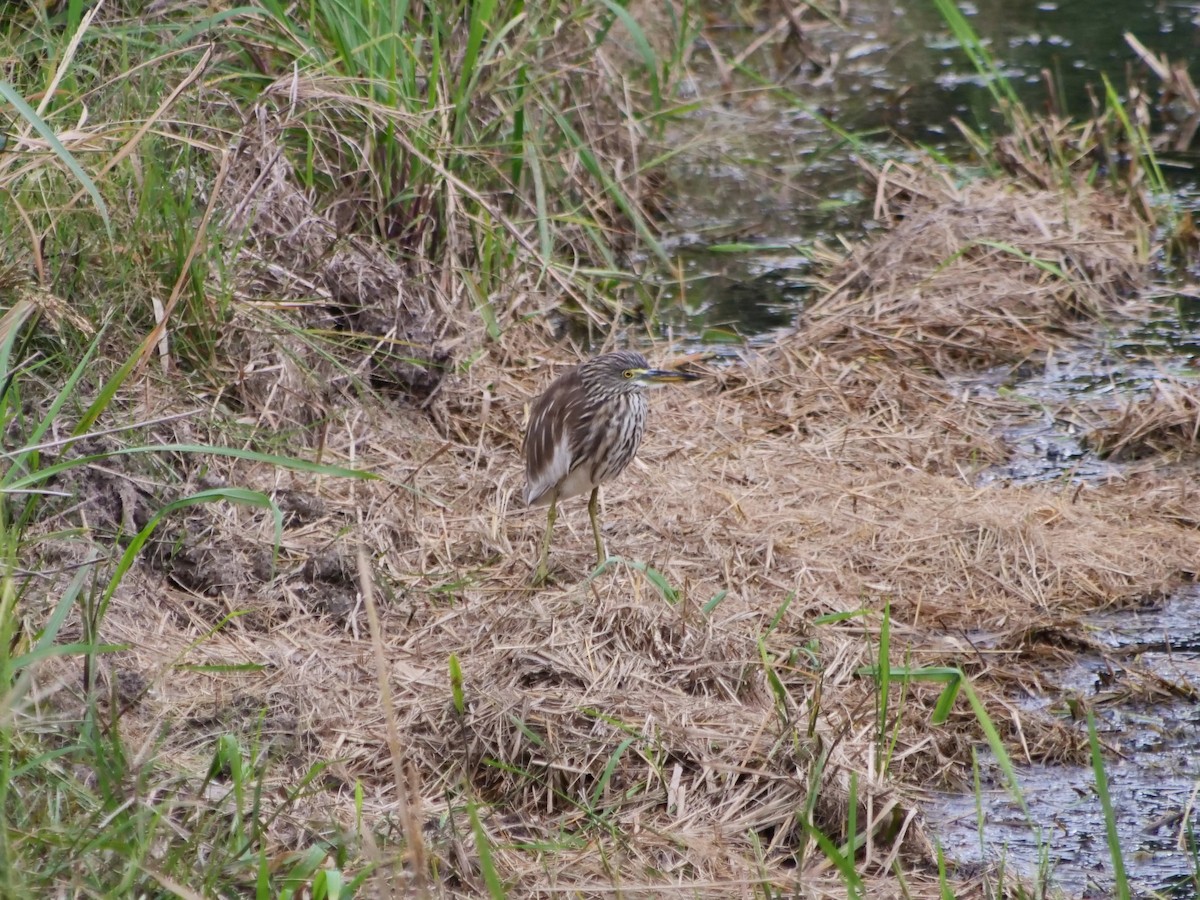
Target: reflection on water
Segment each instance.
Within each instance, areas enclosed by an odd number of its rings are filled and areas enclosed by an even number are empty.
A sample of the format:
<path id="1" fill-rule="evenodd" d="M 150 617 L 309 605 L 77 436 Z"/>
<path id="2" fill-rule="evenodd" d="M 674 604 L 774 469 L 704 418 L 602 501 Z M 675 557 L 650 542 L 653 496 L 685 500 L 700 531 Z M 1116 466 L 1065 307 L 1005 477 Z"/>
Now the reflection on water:
<path id="1" fill-rule="evenodd" d="M 1139 352 L 1151 356 L 1162 356 L 1173 355 L 1190 360 L 1200 359 L 1200 298 L 1179 296 L 1171 303 L 1164 304 L 1160 315 L 1136 328 L 1118 348 L 1125 352 Z"/>
<path id="2" fill-rule="evenodd" d="M 1165 306 L 1163 315 L 1137 326 L 1109 343 L 1051 353 L 1036 364 L 1029 362 L 1015 369 L 1004 365 L 986 373 L 966 375 L 953 381 L 954 392 L 989 400 L 1002 392 L 1024 402 L 1024 411 L 998 427 L 1010 451 L 1006 462 L 986 468 L 978 475 L 981 485 L 1001 481 L 1012 483 L 1061 481 L 1072 484 L 1095 482 L 1120 474 L 1123 464 L 1101 459 L 1083 444 L 1088 423 L 1079 419 L 1078 410 L 1121 409 L 1128 405 L 1131 397 L 1148 392 L 1154 381 L 1165 373 L 1184 374 L 1194 372 L 1193 361 L 1200 358 L 1200 300 L 1178 297 L 1174 304 Z"/>
<path id="3" fill-rule="evenodd" d="M 796 314 L 810 288 L 801 278 L 807 264 L 801 257 L 777 258 L 766 264 L 755 254 L 722 255 L 687 251 L 679 253 L 684 282 L 665 285 L 661 292 L 661 305 L 671 311 L 669 316 L 683 334 L 692 336 L 701 343 L 739 342 L 744 338 L 766 337 L 794 326 Z"/>
<path id="4" fill-rule="evenodd" d="M 1093 709 L 1101 742 L 1122 752 L 1106 757 L 1106 771 L 1124 863 L 1135 897 L 1196 897 L 1200 892 L 1200 861 L 1195 854 L 1197 815 L 1193 800 L 1200 769 L 1200 711 L 1193 699 L 1200 686 L 1200 590 L 1192 584 L 1157 607 L 1097 614 L 1089 619 L 1095 641 L 1106 652 L 1087 655 L 1068 670 L 1048 673 L 1039 683 L 1054 686 L 1032 694 L 1021 704 L 1023 714 L 1054 716 L 1069 720 L 1071 712 L 1063 697 L 1073 694 Z M 994 764 L 985 764 L 989 774 L 979 801 L 984 822 L 981 830 L 975 795 L 940 795 L 924 808 L 947 855 L 957 862 L 998 863 L 1076 896 L 1099 899 L 1116 896 L 1102 808 L 1094 790 L 1095 776 L 1090 767 L 1030 765 L 1017 767 L 1018 782 L 1031 814 L 1028 822 L 1019 805 L 1001 785 Z M 1128 697 L 1148 694 L 1163 698 L 1156 702 L 1129 702 Z"/>
<path id="5" fill-rule="evenodd" d="M 1100 88 L 1102 72 L 1120 89 L 1125 87 L 1126 69 L 1132 62 L 1138 78 L 1143 74 L 1123 36 L 1129 31 L 1155 53 L 1167 55 L 1174 62 L 1191 60 L 1200 46 L 1199 10 L 1190 4 L 1117 0 L 971 0 L 957 4 L 1029 110 L 1048 110 L 1050 82 L 1060 112 L 1081 117 L 1090 113 L 1089 87 Z M 933 3 L 920 0 L 901 5 L 869 1 L 852 3 L 851 30 L 880 45 L 879 51 L 866 58 L 875 61 L 870 83 L 879 90 L 891 90 L 893 102 L 860 107 L 860 117 L 849 124 L 857 128 L 885 125 L 913 139 L 934 142 L 952 132 L 951 116 L 963 117 L 970 125 L 998 124 L 989 92 L 953 41 Z"/>
<path id="6" fill-rule="evenodd" d="M 814 29 L 813 40 L 835 56 L 830 78 L 821 78 L 804 68 L 776 93 L 748 84 L 720 105 L 706 105 L 668 135 L 669 142 L 688 148 L 677 154 L 672 175 L 674 241 L 668 242 L 682 263 L 684 284 L 678 284 L 679 272 L 660 272 L 656 279 L 664 289 L 659 310 L 663 327 L 698 339 L 714 326 L 750 337 L 790 325 L 804 299 L 808 248 L 817 241 L 833 244 L 845 233 L 856 239 L 869 224 L 871 198 L 864 196 L 853 147 L 825 128 L 814 112 L 872 140 L 933 145 L 953 155 L 965 152 L 951 119 L 958 117 L 975 128 L 999 125 L 992 98 L 930 0 L 898 4 L 876 0 L 853 0 L 843 29 L 829 23 Z M 1100 87 L 1102 71 L 1122 90 L 1129 70 L 1142 82 L 1152 82 L 1122 37 L 1129 30 L 1152 51 L 1179 63 L 1193 58 L 1200 47 L 1200 5 L 1112 0 L 969 0 L 958 4 L 1023 101 L 1033 110 L 1045 109 L 1052 90 L 1058 109 L 1080 117 L 1090 112 L 1089 86 Z M 725 6 L 714 6 L 707 31 L 690 59 L 695 76 L 713 87 L 720 80 L 703 41 L 718 41 L 727 59 L 762 35 L 728 16 Z M 708 249 L 731 243 L 769 247 L 732 254 Z M 764 55 L 754 61 L 772 65 Z"/>

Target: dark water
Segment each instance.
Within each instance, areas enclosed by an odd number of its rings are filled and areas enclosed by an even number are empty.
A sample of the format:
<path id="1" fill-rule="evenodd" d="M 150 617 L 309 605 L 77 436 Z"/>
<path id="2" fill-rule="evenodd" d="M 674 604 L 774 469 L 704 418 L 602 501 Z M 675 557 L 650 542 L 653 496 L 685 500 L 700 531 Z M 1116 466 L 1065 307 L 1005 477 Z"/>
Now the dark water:
<path id="1" fill-rule="evenodd" d="M 820 116 L 865 137 L 871 148 L 902 158 L 912 146 L 932 147 L 954 159 L 969 156 L 952 119 L 986 131 L 1002 127 L 990 92 L 952 36 L 931 0 L 896 5 L 878 0 L 852 0 L 844 29 L 829 24 L 812 31 L 812 42 L 836 60 L 827 70 L 805 65 L 801 58 L 790 75 L 765 56 L 753 60 L 783 75 L 772 92 L 748 82 L 719 108 L 706 107 L 676 129 L 675 140 L 691 148 L 678 156 L 673 176 L 675 237 L 667 243 L 681 271 L 660 275 L 659 320 L 674 333 L 708 344 L 756 338 L 794 325 L 809 293 L 813 243 L 836 244 L 840 235 L 856 241 L 873 226 L 854 147 L 821 123 Z M 1050 108 L 1084 117 L 1091 109 L 1091 95 L 1103 97 L 1102 72 L 1122 93 L 1133 79 L 1155 93 L 1158 85 L 1123 39 L 1129 30 L 1152 51 L 1178 63 L 1195 59 L 1200 48 L 1200 4 L 1109 0 L 976 0 L 958 5 L 1024 103 L 1032 112 Z M 706 35 L 730 56 L 759 36 L 757 31 L 722 17 L 719 4 Z M 1200 177 L 1192 169 L 1194 154 L 1164 161 L 1185 205 L 1200 206 Z M 701 42 L 692 59 L 697 81 L 713 85 L 718 77 Z M 1200 328 L 1193 320 L 1179 339 L 1200 339 Z"/>
<path id="2" fill-rule="evenodd" d="M 1088 621 L 1098 648 L 1068 668 L 1049 674 L 1054 689 L 1031 694 L 1019 702 L 1023 714 L 1056 716 L 1071 722 L 1071 710 L 1063 698 L 1074 695 L 1093 710 L 1101 743 L 1118 752 L 1106 754 L 1105 767 L 1124 864 L 1134 897 L 1200 897 L 1200 864 L 1195 833 L 1200 825 L 1195 809 L 1200 778 L 1200 706 L 1195 699 L 1200 688 L 1200 589 L 1193 585 L 1166 601 L 1140 610 L 1097 614 Z M 926 807 L 929 820 L 949 857 L 959 863 L 999 863 L 1071 896 L 1103 899 L 1115 896 L 1111 857 L 1105 838 L 1106 827 L 1091 767 L 1017 766 L 1018 781 L 1031 813 L 1031 822 L 1001 783 L 996 768 L 984 759 L 985 780 L 981 795 L 943 795 Z M 1128 694 L 1159 694 L 1159 702 L 1128 703 Z M 985 823 L 980 836 L 978 807 Z M 1086 734 L 1082 721 L 1073 725 Z"/>
<path id="3" fill-rule="evenodd" d="M 820 114 L 851 131 L 871 133 L 869 147 L 902 157 L 916 145 L 936 148 L 953 160 L 969 158 L 952 119 L 986 131 L 1002 125 L 985 84 L 953 41 L 932 0 L 896 5 L 878 0 L 852 0 L 846 29 L 820 28 L 813 42 L 838 56 L 831 78 L 803 65 L 775 93 L 751 88 L 680 127 L 678 137 L 692 148 L 676 157 L 674 219 L 678 232 L 668 245 L 680 268 L 660 278 L 659 319 L 675 338 L 710 347 L 759 340 L 802 325 L 800 314 L 810 293 L 815 245 L 860 240 L 873 227 L 854 148 L 817 121 Z M 1043 674 L 1044 693 L 1015 700 L 1027 715 L 1071 716 L 1066 698 L 1078 697 L 1094 710 L 1104 743 L 1121 751 L 1105 757 L 1121 845 L 1135 897 L 1200 897 L 1200 864 L 1191 835 L 1200 825 L 1200 589 L 1191 586 L 1156 607 L 1097 616 L 1090 624 L 1099 649 L 1069 668 Z M 1117 475 L 1119 467 L 1088 452 L 1073 408 L 1121 408 L 1165 372 L 1180 373 L 1200 354 L 1200 301 L 1176 296 L 1140 327 L 1034 362 L 965 379 L 955 388 L 984 397 L 1001 392 L 1024 399 L 1025 412 L 1002 425 L 1011 457 L 980 476 L 982 482 L 1087 481 Z M 1110 0 L 976 0 L 959 5 L 1028 108 L 1088 115 L 1092 93 L 1103 97 L 1101 72 L 1123 93 L 1132 78 L 1156 93 L 1158 86 L 1123 39 L 1126 31 L 1175 63 L 1200 59 L 1200 3 Z M 1114 897 L 1105 826 L 1091 768 L 1026 766 L 1017 773 L 1033 819 L 1029 822 L 985 762 L 984 795 L 932 797 L 926 813 L 952 864 L 998 863 L 1039 885 L 1033 896 Z M 1182 208 L 1200 208 L 1200 180 L 1187 153 L 1166 161 Z M 707 33 L 729 56 L 759 35 L 748 29 L 722 26 L 719 12 Z M 1132 699 L 1146 678 L 1177 685 L 1154 702 Z M 1163 270 L 1162 287 L 1196 281 L 1198 273 Z M 692 60 L 698 79 L 713 78 L 701 49 Z"/>
<path id="4" fill-rule="evenodd" d="M 1193 377 L 1192 361 L 1200 357 L 1200 300 L 1180 299 L 1172 306 L 1162 308 L 1154 319 L 1099 344 L 1078 346 L 1017 367 L 1000 367 L 982 375 L 959 378 L 954 385 L 956 393 L 990 399 L 1001 392 L 1021 402 L 1023 410 L 1002 425 L 1001 432 L 1010 453 L 1006 461 L 980 472 L 979 483 L 1005 482 L 1014 483 L 1057 481 L 1074 484 L 1121 475 L 1124 465 L 1101 458 L 1087 448 L 1082 439 L 1092 423 L 1081 419 L 1078 410 L 1087 410 L 1089 415 L 1125 409 L 1132 397 L 1148 392 L 1155 380 L 1165 375 Z"/>
<path id="5" fill-rule="evenodd" d="M 1131 71 L 1137 81 L 1155 87 L 1125 40 L 1128 31 L 1155 54 L 1165 54 L 1174 62 L 1192 61 L 1200 47 L 1199 8 L 1195 4 L 1104 0 L 974 0 L 957 4 L 1027 108 L 1034 112 L 1053 111 L 1081 117 L 1090 113 L 1092 91 L 1103 97 L 1102 76 L 1106 75 L 1120 92 L 1128 86 Z M 850 22 L 853 30 L 861 29 L 885 46 L 876 57 L 886 63 L 873 71 L 880 89 L 897 80 L 902 87 L 895 102 L 864 111 L 863 124 L 883 124 L 915 140 L 933 143 L 957 133 L 948 126 L 953 115 L 974 126 L 1000 126 L 989 91 L 955 44 L 933 2 L 918 2 L 900 5 L 855 2 Z"/>

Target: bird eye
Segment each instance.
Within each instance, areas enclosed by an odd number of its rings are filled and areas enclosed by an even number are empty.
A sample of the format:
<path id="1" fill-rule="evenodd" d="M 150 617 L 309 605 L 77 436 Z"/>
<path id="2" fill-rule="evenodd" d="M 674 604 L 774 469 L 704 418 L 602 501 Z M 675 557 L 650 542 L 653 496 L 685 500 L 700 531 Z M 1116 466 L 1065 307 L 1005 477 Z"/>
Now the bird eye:
<path id="1" fill-rule="evenodd" d="M 623 377 L 627 379 L 634 378 L 635 372 L 630 369 L 623 372 Z"/>

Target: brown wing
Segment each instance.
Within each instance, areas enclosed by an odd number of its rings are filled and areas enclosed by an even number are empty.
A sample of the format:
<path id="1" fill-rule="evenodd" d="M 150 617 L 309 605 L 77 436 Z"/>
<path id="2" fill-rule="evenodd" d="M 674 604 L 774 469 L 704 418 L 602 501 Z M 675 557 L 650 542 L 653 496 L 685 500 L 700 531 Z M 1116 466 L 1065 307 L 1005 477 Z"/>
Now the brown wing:
<path id="1" fill-rule="evenodd" d="M 584 386 L 577 367 L 561 375 L 532 405 L 524 445 L 526 476 L 525 501 L 531 505 L 546 500 L 551 489 L 559 485 L 574 466 L 574 451 L 577 443 L 573 438 L 585 421 L 586 408 Z"/>

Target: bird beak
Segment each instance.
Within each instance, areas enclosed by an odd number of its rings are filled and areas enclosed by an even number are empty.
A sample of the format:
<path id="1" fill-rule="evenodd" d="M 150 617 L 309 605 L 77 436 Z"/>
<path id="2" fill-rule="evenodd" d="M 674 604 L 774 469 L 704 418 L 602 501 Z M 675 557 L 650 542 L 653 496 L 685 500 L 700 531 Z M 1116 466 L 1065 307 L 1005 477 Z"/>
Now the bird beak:
<path id="1" fill-rule="evenodd" d="M 644 369 L 639 372 L 638 381 L 648 385 L 660 385 L 676 383 L 692 382 L 700 379 L 697 375 L 662 369 Z"/>

